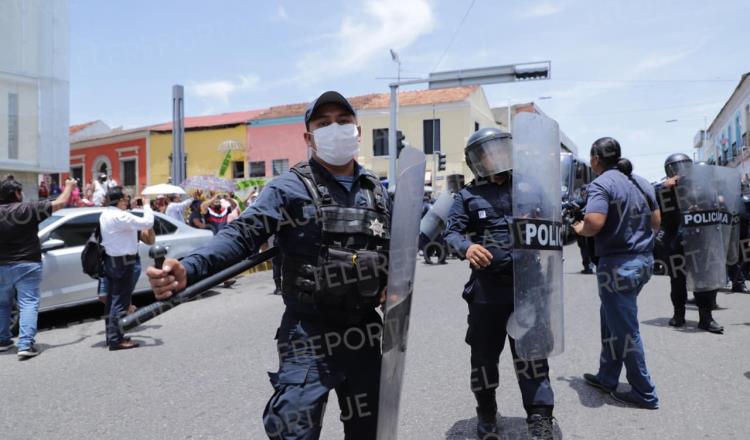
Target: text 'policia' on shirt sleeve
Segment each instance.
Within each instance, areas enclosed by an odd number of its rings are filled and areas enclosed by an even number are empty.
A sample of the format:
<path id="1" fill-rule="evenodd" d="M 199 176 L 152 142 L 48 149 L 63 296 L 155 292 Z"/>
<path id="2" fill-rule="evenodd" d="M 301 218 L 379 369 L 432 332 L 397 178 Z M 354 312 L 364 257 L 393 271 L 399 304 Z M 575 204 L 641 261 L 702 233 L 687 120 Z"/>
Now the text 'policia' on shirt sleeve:
<path id="1" fill-rule="evenodd" d="M 242 213 L 240 217 L 230 223 L 215 236 L 205 245 L 184 258 L 181 262 L 187 272 L 188 285 L 205 278 L 231 266 L 257 253 L 261 245 L 267 241 L 269 237 L 275 233 L 282 215 L 285 197 L 282 189 L 277 186 L 276 182 L 272 182 L 264 188 L 257 200 Z"/>

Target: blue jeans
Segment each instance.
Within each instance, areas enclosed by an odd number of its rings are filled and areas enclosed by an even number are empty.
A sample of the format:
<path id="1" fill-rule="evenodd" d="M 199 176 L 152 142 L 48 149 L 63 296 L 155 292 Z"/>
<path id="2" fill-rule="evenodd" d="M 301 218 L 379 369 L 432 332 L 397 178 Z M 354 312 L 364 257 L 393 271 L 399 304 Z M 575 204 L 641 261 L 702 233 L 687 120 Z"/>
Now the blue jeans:
<path id="1" fill-rule="evenodd" d="M 358 324 L 342 327 L 329 325 L 322 320 L 312 320 L 301 319 L 288 311 L 284 313 L 281 324 L 277 332 L 277 348 L 280 363 L 278 372 L 269 374 L 274 393 L 266 406 L 263 417 L 266 434 L 270 440 L 319 440 L 325 410 L 330 390 L 335 389 L 341 411 L 340 420 L 344 423 L 344 440 L 375 440 L 378 414 L 382 323 L 380 316 L 373 310 Z"/>
<path id="2" fill-rule="evenodd" d="M 124 335 L 119 326 L 119 319 L 126 315 L 128 309 L 131 303 L 131 299 L 137 278 L 134 274 L 136 265 L 140 266 L 140 261 L 138 255 L 131 256 L 115 257 L 105 256 L 104 265 L 104 275 L 106 279 L 107 297 L 105 308 L 106 317 L 105 322 L 107 344 L 111 346 L 123 342 Z"/>
<path id="3" fill-rule="evenodd" d="M 14 294 L 16 295 L 19 314 L 19 337 L 17 345 L 19 351 L 28 349 L 34 344 L 37 331 L 37 321 L 40 298 L 39 288 L 42 277 L 42 263 L 27 262 L 29 263 L 0 264 L 0 342 L 7 342 L 11 340 L 10 318 L 12 301 Z"/>
<path id="4" fill-rule="evenodd" d="M 632 388 L 633 397 L 648 406 L 658 406 L 659 402 L 654 384 L 647 370 L 643 345 L 640 334 L 637 313 L 637 296 L 650 278 L 652 273 L 653 257 L 648 254 L 601 256 L 597 270 L 597 277 L 599 286 L 602 347 L 599 371 L 596 378 L 607 387 L 613 389 L 617 387 L 621 371 L 624 364 L 627 379 Z"/>

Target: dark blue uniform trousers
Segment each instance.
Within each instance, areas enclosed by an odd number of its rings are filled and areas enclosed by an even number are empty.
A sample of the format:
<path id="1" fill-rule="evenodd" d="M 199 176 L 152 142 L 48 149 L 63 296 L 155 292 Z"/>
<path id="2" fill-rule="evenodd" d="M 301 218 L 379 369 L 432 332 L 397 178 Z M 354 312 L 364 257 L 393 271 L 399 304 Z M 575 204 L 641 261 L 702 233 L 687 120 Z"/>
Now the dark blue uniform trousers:
<path id="1" fill-rule="evenodd" d="M 506 340 L 506 325 L 513 308 L 513 304 L 493 304 L 469 303 L 468 329 L 465 342 L 471 346 L 471 387 L 476 397 L 480 411 L 495 411 L 495 391 L 499 385 L 499 358 Z M 551 415 L 554 403 L 554 395 L 549 379 L 549 368 L 547 360 L 527 361 L 519 358 L 516 353 L 514 340 L 509 337 L 510 347 L 514 363 L 514 367 L 522 397 L 524 407 L 528 414 L 535 413 Z"/>
<path id="2" fill-rule="evenodd" d="M 271 440 L 311 440 L 319 438 L 329 392 L 335 389 L 341 411 L 340 418 L 344 426 L 345 440 L 360 440 L 375 439 L 377 423 L 380 371 L 382 320 L 375 310 L 370 311 L 359 324 L 348 326 L 336 326 L 319 319 L 313 320 L 302 318 L 287 310 L 284 314 L 277 335 L 277 348 L 280 360 L 279 372 L 269 374 L 274 392 L 265 409 L 263 417 L 266 433 Z"/>

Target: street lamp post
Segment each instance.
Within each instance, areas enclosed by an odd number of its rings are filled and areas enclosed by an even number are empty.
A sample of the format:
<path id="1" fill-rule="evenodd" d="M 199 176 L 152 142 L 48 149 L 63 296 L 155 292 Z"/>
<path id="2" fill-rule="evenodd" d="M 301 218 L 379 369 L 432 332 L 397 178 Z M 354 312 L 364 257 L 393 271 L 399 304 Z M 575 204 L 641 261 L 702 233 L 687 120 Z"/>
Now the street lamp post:
<path id="1" fill-rule="evenodd" d="M 410 85 L 427 83 L 429 89 L 437 89 L 464 86 L 503 83 L 534 80 L 544 80 L 550 78 L 551 66 L 550 60 L 545 62 L 525 63 L 470 69 L 464 69 L 430 73 L 427 78 L 412 79 L 403 81 L 399 80 L 390 84 L 390 109 L 389 146 L 389 170 L 388 179 L 390 187 L 395 188 L 397 181 L 396 158 L 397 152 L 396 138 L 397 130 L 397 120 L 398 88 L 402 85 Z M 391 50 L 391 55 L 394 61 L 398 63 L 400 68 L 400 60 L 395 52 Z"/>

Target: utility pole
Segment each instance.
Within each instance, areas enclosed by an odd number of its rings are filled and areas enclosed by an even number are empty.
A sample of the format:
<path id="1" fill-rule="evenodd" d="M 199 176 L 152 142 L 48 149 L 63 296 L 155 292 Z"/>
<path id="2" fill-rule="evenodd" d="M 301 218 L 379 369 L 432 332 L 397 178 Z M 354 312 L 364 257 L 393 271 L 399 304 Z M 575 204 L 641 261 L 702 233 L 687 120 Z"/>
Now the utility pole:
<path id="1" fill-rule="evenodd" d="M 172 180 L 172 184 L 177 185 L 181 184 L 186 179 L 185 170 L 184 131 L 184 87 L 181 85 L 174 85 L 172 89 L 173 98 L 172 101 L 173 121 L 172 128 L 172 167 L 171 172 Z"/>

